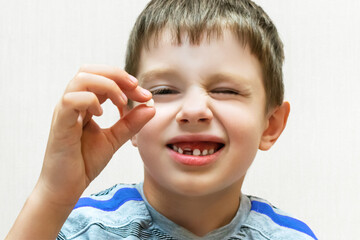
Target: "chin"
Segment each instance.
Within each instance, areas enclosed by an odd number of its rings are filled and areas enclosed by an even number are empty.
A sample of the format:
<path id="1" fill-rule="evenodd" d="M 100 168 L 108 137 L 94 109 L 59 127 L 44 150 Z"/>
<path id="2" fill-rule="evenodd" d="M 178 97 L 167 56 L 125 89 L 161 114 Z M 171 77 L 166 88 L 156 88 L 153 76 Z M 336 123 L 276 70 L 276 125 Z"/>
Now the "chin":
<path id="1" fill-rule="evenodd" d="M 225 186 L 220 186 L 212 181 L 211 180 L 209 181 L 205 179 L 195 179 L 190 177 L 185 179 L 184 178 L 173 180 L 175 181 L 167 181 L 167 183 L 165 187 L 170 191 L 171 191 L 176 194 L 185 196 L 186 197 L 199 197 L 206 196 L 214 194 L 219 191 L 221 191 L 224 187 Z"/>

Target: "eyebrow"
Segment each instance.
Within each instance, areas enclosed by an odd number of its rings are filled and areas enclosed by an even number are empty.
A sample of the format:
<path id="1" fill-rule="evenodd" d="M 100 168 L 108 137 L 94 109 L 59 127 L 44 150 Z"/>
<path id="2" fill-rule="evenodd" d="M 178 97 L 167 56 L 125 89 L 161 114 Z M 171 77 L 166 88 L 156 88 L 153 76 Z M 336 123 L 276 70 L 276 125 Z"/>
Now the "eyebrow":
<path id="1" fill-rule="evenodd" d="M 223 82 L 230 82 L 240 87 L 244 87 L 244 86 L 248 88 L 251 86 L 251 80 L 247 78 L 240 75 L 234 74 L 227 72 L 220 72 L 222 73 L 218 73 L 212 74 L 209 78 L 209 84 L 215 84 Z"/>
<path id="2" fill-rule="evenodd" d="M 148 71 L 140 75 L 138 78 L 141 84 L 147 83 L 148 82 L 155 78 L 159 77 L 170 76 L 174 76 L 179 77 L 180 74 L 174 69 L 170 68 L 162 68 L 160 69 L 156 69 Z"/>
<path id="3" fill-rule="evenodd" d="M 247 78 L 237 74 L 234 74 L 230 72 L 219 72 L 217 73 L 211 74 L 210 76 L 206 77 L 206 81 L 202 84 L 205 85 L 214 85 L 223 82 L 229 82 L 234 84 L 242 88 L 249 89 L 251 88 L 251 83 L 250 85 L 251 80 Z M 181 75 L 176 69 L 172 68 L 158 68 L 160 69 L 156 69 L 148 71 L 140 75 L 138 78 L 141 85 L 145 84 L 156 78 L 163 77 L 181 78 Z"/>

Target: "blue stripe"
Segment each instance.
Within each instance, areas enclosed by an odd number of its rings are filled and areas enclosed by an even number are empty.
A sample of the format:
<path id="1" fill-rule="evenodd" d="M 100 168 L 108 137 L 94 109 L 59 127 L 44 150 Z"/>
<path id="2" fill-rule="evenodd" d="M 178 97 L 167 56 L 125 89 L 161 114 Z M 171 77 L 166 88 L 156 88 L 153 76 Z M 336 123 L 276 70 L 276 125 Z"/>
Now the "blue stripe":
<path id="1" fill-rule="evenodd" d="M 303 222 L 299 220 L 286 216 L 275 213 L 271 206 L 265 203 L 257 201 L 251 201 L 252 206 L 251 209 L 252 210 L 262 214 L 264 214 L 271 218 L 273 222 L 281 226 L 293 229 L 304 233 L 312 237 L 316 240 L 318 239 L 316 237 L 310 228 Z"/>
<path id="2" fill-rule="evenodd" d="M 88 197 L 80 198 L 78 202 L 74 208 L 75 209 L 83 207 L 90 207 L 98 209 L 105 211 L 114 211 L 118 209 L 118 208 L 128 201 L 132 200 L 137 201 L 141 201 L 143 200 L 139 192 L 134 188 L 120 188 L 114 195 L 111 199 L 107 200 L 97 200 Z"/>

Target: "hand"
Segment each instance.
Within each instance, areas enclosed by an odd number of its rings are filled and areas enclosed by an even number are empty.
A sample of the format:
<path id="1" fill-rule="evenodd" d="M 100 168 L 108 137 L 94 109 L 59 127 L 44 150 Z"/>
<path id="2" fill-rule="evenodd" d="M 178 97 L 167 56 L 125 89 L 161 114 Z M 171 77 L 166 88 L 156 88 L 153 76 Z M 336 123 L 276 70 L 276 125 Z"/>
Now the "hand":
<path id="1" fill-rule="evenodd" d="M 36 188 L 50 201 L 56 204 L 74 205 L 85 189 L 105 167 L 113 155 L 120 147 L 143 127 L 155 114 L 155 108 L 140 105 L 130 111 L 125 116 L 123 111 L 126 107 L 127 98 L 140 102 L 145 102 L 151 99 L 151 93 L 137 85 L 126 72 L 114 67 L 99 65 L 87 65 L 82 67 L 66 88 L 65 92 L 55 109 L 42 171 Z M 101 104 L 109 98 L 120 111 L 121 119 L 108 129 L 101 129 L 92 118 L 93 115 L 98 116 L 102 115 Z"/>

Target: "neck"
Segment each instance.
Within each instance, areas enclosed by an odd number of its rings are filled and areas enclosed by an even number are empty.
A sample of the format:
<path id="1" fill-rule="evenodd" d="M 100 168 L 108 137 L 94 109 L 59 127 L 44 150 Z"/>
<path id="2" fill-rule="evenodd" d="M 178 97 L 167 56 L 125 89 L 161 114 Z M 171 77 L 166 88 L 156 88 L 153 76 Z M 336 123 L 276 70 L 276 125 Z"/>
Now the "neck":
<path id="1" fill-rule="evenodd" d="M 243 179 L 238 183 L 226 189 L 224 189 L 220 192 L 199 196 L 187 196 L 169 190 L 156 184 L 150 180 L 145 178 L 144 185 L 144 193 L 150 205 L 160 213 L 175 223 L 183 227 L 198 236 L 203 236 L 214 230 L 227 225 L 236 215 L 240 202 L 241 191 L 240 191 Z"/>

